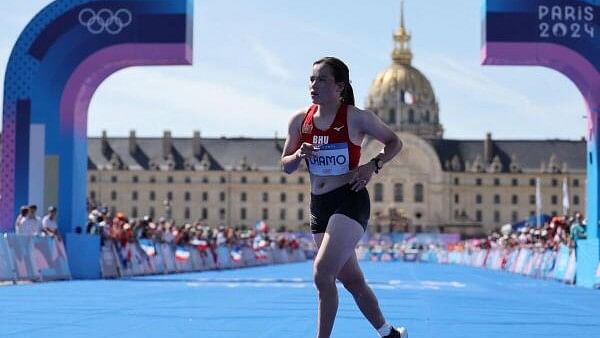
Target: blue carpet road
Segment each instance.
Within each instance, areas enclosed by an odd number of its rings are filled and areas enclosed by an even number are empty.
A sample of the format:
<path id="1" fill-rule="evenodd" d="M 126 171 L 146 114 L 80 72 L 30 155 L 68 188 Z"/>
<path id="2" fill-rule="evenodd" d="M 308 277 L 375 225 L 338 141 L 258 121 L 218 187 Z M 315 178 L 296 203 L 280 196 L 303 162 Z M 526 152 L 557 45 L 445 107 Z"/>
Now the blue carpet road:
<path id="1" fill-rule="evenodd" d="M 316 312 L 316 295 L 311 279 L 311 262 L 223 271 L 141 277 L 123 280 L 72 281 L 0 287 L 0 337 L 59 337 L 63 338 L 124 337 L 192 337 L 313 338 L 315 334 Z M 441 338 L 600 337 L 600 291 L 565 285 L 552 281 L 536 280 L 508 273 L 458 266 L 400 263 L 361 263 L 366 276 L 378 297 L 385 315 L 392 324 L 408 326 L 411 338 Z M 377 338 L 377 333 L 362 316 L 349 293 L 339 284 L 340 304 L 332 338 Z"/>

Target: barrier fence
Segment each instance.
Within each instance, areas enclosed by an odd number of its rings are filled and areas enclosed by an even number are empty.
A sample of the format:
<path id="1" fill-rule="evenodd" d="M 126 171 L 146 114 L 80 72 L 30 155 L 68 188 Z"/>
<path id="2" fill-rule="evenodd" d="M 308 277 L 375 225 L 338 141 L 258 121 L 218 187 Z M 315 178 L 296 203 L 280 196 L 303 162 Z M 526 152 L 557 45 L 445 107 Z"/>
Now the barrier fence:
<path id="1" fill-rule="evenodd" d="M 3 234 L 0 238 L 0 281 L 39 281 L 62 280 L 71 278 L 67 255 L 65 251 L 64 243 L 60 240 L 54 237 L 27 236 L 12 234 Z"/>
<path id="2" fill-rule="evenodd" d="M 103 278 L 109 278 L 155 274 L 160 274 L 180 272 L 194 272 L 217 269 L 227 269 L 263 265 L 288 263 L 305 261 L 307 257 L 304 251 L 300 249 L 276 248 L 267 247 L 256 250 L 248 246 L 232 247 L 222 245 L 216 248 L 211 248 L 207 246 L 195 246 L 191 245 L 177 246 L 165 243 L 155 243 L 149 240 L 122 244 L 108 239 L 102 247 L 101 258 L 101 270 Z"/>
<path id="3" fill-rule="evenodd" d="M 362 260 L 380 261 L 406 260 L 445 264 L 458 264 L 495 270 L 501 270 L 538 278 L 554 279 L 571 284 L 575 283 L 576 267 L 576 253 L 574 249 L 570 249 L 562 244 L 558 251 L 526 248 L 509 250 L 510 249 L 467 249 L 463 251 L 431 250 L 424 251 L 417 254 L 393 253 L 387 252 L 373 253 L 367 250 L 358 250 L 359 256 Z M 600 264 L 596 273 L 597 285 L 600 286 Z"/>
<path id="4" fill-rule="evenodd" d="M 114 278 L 132 276 L 181 272 L 192 272 L 217 269 L 227 269 L 261 265 L 276 264 L 305 261 L 307 257 L 306 253 L 301 249 L 263 247 L 256 250 L 248 246 L 228 246 L 222 245 L 216 248 L 212 248 L 206 244 L 177 246 L 165 243 L 155 243 L 150 240 L 123 243 L 105 239 L 102 246 L 97 246 L 96 254 L 85 256 L 90 258 L 81 259 L 84 254 L 82 249 L 99 242 L 99 238 L 92 236 L 67 236 L 69 257 L 63 241 L 54 237 L 17 235 L 8 233 L 0 236 L 0 281 L 43 281 L 71 279 L 72 271 L 69 266 L 70 259 L 75 264 L 74 277 L 85 276 L 89 278 Z M 77 265 L 91 267 L 92 272 L 82 275 L 78 273 L 80 269 Z M 98 273 L 94 274 L 93 264 L 99 265 L 96 269 Z M 86 240 L 79 244 L 74 238 Z"/>

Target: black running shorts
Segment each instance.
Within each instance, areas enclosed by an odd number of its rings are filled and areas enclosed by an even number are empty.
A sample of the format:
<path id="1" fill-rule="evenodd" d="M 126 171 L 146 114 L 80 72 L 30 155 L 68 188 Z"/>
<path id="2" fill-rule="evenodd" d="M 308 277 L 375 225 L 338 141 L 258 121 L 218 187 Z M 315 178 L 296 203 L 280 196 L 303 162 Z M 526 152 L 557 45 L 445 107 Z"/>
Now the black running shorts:
<path id="1" fill-rule="evenodd" d="M 366 230 L 370 214 L 370 200 L 368 192 L 365 188 L 358 191 L 351 190 L 351 185 L 348 184 L 326 193 L 318 195 L 311 194 L 310 210 L 311 212 L 310 221 L 311 231 L 313 234 L 318 233 L 325 233 L 330 217 L 334 214 L 341 214 L 350 217 L 356 221 Z"/>

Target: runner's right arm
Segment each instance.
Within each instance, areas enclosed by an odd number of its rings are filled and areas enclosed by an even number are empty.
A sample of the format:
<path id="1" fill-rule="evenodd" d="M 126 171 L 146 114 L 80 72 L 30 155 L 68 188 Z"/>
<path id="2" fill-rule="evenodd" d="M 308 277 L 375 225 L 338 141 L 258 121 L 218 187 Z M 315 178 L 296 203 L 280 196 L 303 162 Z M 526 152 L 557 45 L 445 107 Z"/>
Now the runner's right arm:
<path id="1" fill-rule="evenodd" d="M 312 144 L 304 142 L 303 144 L 301 141 L 301 127 L 306 111 L 304 108 L 303 110 L 294 114 L 289 123 L 288 134 L 283 150 L 281 161 L 282 170 L 288 174 L 290 174 L 297 170 L 302 160 L 308 156 L 312 156 L 316 151 Z"/>

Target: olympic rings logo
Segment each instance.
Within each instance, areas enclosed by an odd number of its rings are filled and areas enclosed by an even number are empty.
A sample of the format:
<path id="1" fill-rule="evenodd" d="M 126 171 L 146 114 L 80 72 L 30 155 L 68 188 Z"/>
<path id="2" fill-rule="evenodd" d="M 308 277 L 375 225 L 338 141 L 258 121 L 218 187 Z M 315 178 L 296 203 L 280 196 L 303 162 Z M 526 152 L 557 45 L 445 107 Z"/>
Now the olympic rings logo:
<path id="1" fill-rule="evenodd" d="M 131 12 L 126 9 L 120 9 L 115 12 L 107 8 L 101 9 L 97 12 L 90 8 L 85 8 L 79 12 L 79 21 L 83 26 L 87 27 L 88 31 L 93 34 L 100 34 L 104 32 L 114 35 L 119 34 L 123 29 L 131 24 L 133 18 Z"/>

